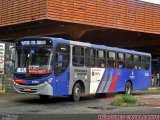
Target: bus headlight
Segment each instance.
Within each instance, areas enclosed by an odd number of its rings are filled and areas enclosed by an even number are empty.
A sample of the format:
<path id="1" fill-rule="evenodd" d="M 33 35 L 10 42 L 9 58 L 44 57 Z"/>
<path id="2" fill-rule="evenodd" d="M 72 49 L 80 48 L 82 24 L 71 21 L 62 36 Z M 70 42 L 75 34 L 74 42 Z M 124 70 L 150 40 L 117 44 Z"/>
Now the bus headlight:
<path id="1" fill-rule="evenodd" d="M 51 84 L 52 78 L 49 78 L 48 80 L 41 84 L 40 83 L 40 87 L 42 87 L 47 86 L 50 82 Z"/>
<path id="2" fill-rule="evenodd" d="M 45 82 L 41 84 L 40 83 L 40 87 L 43 87 L 47 85 L 49 83 L 47 81 Z"/>
<path id="3" fill-rule="evenodd" d="M 52 82 L 52 78 L 49 78 L 48 81 L 50 84 Z"/>

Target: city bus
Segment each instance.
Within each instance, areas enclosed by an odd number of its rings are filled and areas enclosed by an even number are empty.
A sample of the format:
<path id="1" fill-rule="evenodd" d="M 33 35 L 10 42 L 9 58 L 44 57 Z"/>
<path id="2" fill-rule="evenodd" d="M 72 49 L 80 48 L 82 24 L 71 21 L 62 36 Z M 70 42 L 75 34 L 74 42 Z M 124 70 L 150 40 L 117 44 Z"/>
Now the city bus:
<path id="1" fill-rule="evenodd" d="M 114 47 L 110 47 L 103 45 L 98 45 L 89 43 L 67 40 L 61 38 L 43 37 L 25 37 L 17 40 L 15 44 L 15 59 L 11 58 L 15 65 L 15 70 L 13 76 L 13 86 L 17 92 L 22 93 L 38 94 L 40 98 L 44 100 L 51 96 L 70 96 L 73 101 L 79 101 L 81 96 L 86 94 L 102 94 L 122 92 L 129 94 L 133 91 L 148 88 L 151 86 L 151 54 L 147 53 L 130 50 Z"/>

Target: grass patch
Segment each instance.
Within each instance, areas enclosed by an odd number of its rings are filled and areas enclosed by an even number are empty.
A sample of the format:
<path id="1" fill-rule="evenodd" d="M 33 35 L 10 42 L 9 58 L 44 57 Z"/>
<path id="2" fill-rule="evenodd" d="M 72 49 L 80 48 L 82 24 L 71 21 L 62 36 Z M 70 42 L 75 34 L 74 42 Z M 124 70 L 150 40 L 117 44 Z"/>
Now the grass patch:
<path id="1" fill-rule="evenodd" d="M 131 95 L 119 95 L 115 96 L 115 97 L 111 103 L 111 105 L 116 106 L 122 106 L 126 107 L 133 106 L 139 106 L 140 104 L 138 100 Z"/>

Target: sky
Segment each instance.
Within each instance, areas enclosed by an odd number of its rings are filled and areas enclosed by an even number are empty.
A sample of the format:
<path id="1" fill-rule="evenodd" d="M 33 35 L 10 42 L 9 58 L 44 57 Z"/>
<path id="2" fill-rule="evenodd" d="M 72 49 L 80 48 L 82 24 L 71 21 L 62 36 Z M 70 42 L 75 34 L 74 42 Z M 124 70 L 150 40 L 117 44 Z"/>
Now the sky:
<path id="1" fill-rule="evenodd" d="M 160 0 L 140 0 L 143 1 L 149 2 L 153 3 L 160 4 Z"/>

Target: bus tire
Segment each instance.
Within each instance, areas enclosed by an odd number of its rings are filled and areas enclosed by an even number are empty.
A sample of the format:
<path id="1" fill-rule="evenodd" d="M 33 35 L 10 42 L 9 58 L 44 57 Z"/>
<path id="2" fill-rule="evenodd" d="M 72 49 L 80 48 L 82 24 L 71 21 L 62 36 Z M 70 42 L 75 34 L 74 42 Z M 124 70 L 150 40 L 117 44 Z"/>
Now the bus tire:
<path id="1" fill-rule="evenodd" d="M 48 95 L 39 95 L 40 99 L 43 101 L 44 101 L 48 100 L 50 96 Z"/>
<path id="2" fill-rule="evenodd" d="M 73 102 L 79 101 L 80 100 L 81 90 L 81 85 L 79 83 L 75 83 L 74 87 L 73 88 L 71 98 Z"/>
<path id="3" fill-rule="evenodd" d="M 125 94 L 127 95 L 131 95 L 132 90 L 132 86 L 131 82 L 128 81 L 126 84 L 125 89 Z"/>

